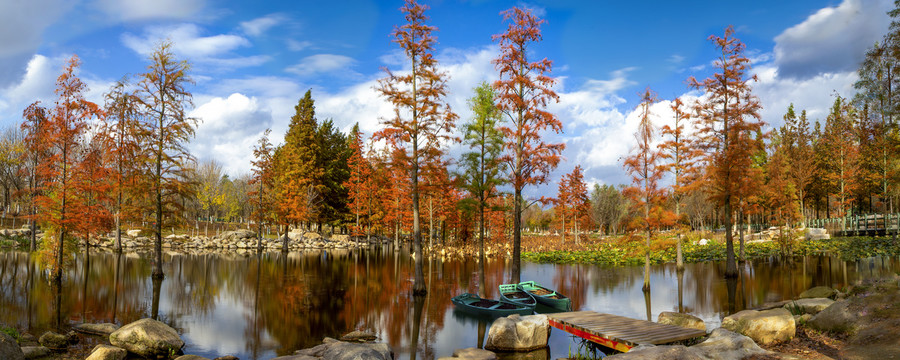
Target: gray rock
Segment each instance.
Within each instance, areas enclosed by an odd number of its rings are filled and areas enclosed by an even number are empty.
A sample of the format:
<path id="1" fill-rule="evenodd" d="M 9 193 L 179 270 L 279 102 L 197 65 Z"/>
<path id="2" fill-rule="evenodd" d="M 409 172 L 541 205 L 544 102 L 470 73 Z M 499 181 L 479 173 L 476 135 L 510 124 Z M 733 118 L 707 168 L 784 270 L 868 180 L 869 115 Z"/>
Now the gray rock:
<path id="1" fill-rule="evenodd" d="M 832 298 L 835 294 L 835 290 L 829 287 L 825 286 L 818 286 L 807 290 L 800 294 L 799 299 L 811 298 Z"/>
<path id="2" fill-rule="evenodd" d="M 864 315 L 856 311 L 851 310 L 849 300 L 844 299 L 837 301 L 813 317 L 808 323 L 811 328 L 823 331 L 855 333 L 859 329 L 858 319 Z"/>
<path id="3" fill-rule="evenodd" d="M 674 312 L 661 312 L 658 317 L 658 323 L 678 326 L 706 331 L 705 323 L 699 318 L 693 315 Z"/>
<path id="4" fill-rule="evenodd" d="M 666 346 L 660 346 L 646 347 L 638 349 L 636 348 L 626 353 L 614 355 L 604 358 L 610 360 L 648 359 L 653 360 L 703 360 L 698 356 L 688 347 L 681 345 L 668 345 Z"/>
<path id="5" fill-rule="evenodd" d="M 35 359 L 39 359 L 47 356 L 51 354 L 51 350 L 49 348 L 42 346 L 26 346 L 21 348 L 26 360 L 27 358 L 28 360 Z"/>
<path id="6" fill-rule="evenodd" d="M 760 311 L 752 310 L 744 310 L 724 318 L 722 322 L 722 327 L 740 334 L 748 336 L 758 343 L 767 344 L 778 342 L 788 341 L 793 338 L 796 332 L 796 325 L 790 312 L 782 308 L 769 310 Z"/>
<path id="7" fill-rule="evenodd" d="M 726 360 L 733 359 L 737 360 L 746 358 L 755 355 L 765 355 L 771 353 L 763 349 L 750 338 L 722 328 L 716 328 L 706 340 L 690 348 L 700 359 L 722 359 Z"/>
<path id="8" fill-rule="evenodd" d="M 356 330 L 344 335 L 339 339 L 342 341 L 372 341 L 376 339 L 377 335 L 371 332 L 365 331 Z"/>
<path id="9" fill-rule="evenodd" d="M 147 358 L 152 358 L 158 355 L 167 356 L 172 352 L 178 352 L 185 344 L 174 329 L 161 322 L 147 318 L 125 325 L 110 335 L 110 343 L 115 346 L 123 348 L 131 352 Z"/>
<path id="10" fill-rule="evenodd" d="M 109 345 L 102 344 L 96 346 L 92 351 L 90 355 L 85 360 L 121 360 L 125 359 L 127 355 L 127 351 L 121 348 Z"/>
<path id="11" fill-rule="evenodd" d="M 96 324 L 90 323 L 84 323 L 75 325 L 74 330 L 82 333 L 93 335 L 108 336 L 120 328 L 121 327 L 117 325 L 112 323 L 100 323 Z"/>
<path id="12" fill-rule="evenodd" d="M 227 355 L 225 356 L 218 357 L 214 359 L 212 360 L 239 360 L 237 357 L 229 355 Z"/>
<path id="13" fill-rule="evenodd" d="M 325 338 L 322 344 L 308 349 L 300 350 L 294 353 L 293 357 L 281 357 L 276 359 L 283 360 L 307 360 L 311 359 L 356 360 L 384 360 L 393 359 L 393 353 L 388 344 L 382 343 L 360 343 L 344 342 L 329 338 Z"/>
<path id="14" fill-rule="evenodd" d="M 0 332 L 0 359 L 19 360 L 24 360 L 25 358 L 24 354 L 14 338 L 5 333 Z"/>
<path id="15" fill-rule="evenodd" d="M 273 360 L 319 360 L 322 358 L 312 356 L 304 355 L 290 355 L 286 356 L 282 356 L 271 359 Z"/>
<path id="16" fill-rule="evenodd" d="M 799 310 L 800 314 L 810 314 L 815 315 L 822 311 L 835 302 L 833 300 L 826 298 L 802 298 L 787 304 L 784 307 L 789 310 L 793 308 Z"/>
<path id="17" fill-rule="evenodd" d="M 176 358 L 174 359 L 177 360 L 211 360 L 209 359 L 201 356 L 195 355 L 183 355 Z"/>
<path id="18" fill-rule="evenodd" d="M 37 346 L 39 345 L 38 340 L 35 336 L 29 333 L 21 333 L 23 334 L 19 334 L 19 336 L 17 340 L 19 345 L 22 346 Z"/>
<path id="19" fill-rule="evenodd" d="M 497 360 L 497 355 L 490 351 L 482 349 L 472 347 L 470 348 L 459 349 L 455 350 L 452 357 L 444 357 L 437 359 L 440 360 L 464 359 L 467 360 Z"/>
<path id="20" fill-rule="evenodd" d="M 530 315 L 526 316 L 514 315 L 495 320 L 490 329 L 485 345 L 485 349 L 503 351 L 529 351 L 547 347 L 550 331 L 550 327 L 548 319 L 546 315 Z"/>
<path id="21" fill-rule="evenodd" d="M 44 346 L 54 350 L 65 350 L 69 344 L 69 340 L 67 336 L 52 332 L 48 331 L 43 334 L 39 339 L 39 343 Z"/>

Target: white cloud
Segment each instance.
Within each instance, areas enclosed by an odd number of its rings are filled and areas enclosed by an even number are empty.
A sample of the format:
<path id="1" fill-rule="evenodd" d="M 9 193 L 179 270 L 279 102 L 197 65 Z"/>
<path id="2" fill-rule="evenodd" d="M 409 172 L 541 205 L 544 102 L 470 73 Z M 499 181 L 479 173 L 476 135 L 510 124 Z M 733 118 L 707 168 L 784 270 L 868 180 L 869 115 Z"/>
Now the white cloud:
<path id="1" fill-rule="evenodd" d="M 287 46 L 290 51 L 296 51 L 294 52 L 302 51 L 304 50 L 312 47 L 313 43 L 309 41 L 299 41 L 292 39 L 288 39 L 287 42 Z"/>
<path id="2" fill-rule="evenodd" d="M 161 41 L 168 40 L 172 41 L 172 49 L 175 54 L 194 63 L 220 68 L 229 69 L 257 66 L 270 61 L 271 57 L 267 55 L 241 56 L 233 55 L 238 49 L 252 46 L 251 42 L 242 36 L 230 34 L 223 34 L 204 36 L 203 31 L 200 27 L 194 24 L 179 24 L 167 26 L 153 26 L 145 28 L 143 35 L 139 36 L 128 33 L 122 34 L 121 39 L 124 45 L 141 55 L 148 56 Z"/>
<path id="3" fill-rule="evenodd" d="M 149 55 L 160 40 L 170 39 L 173 43 L 173 49 L 177 54 L 193 58 L 207 58 L 228 53 L 240 47 L 250 46 L 250 42 L 245 38 L 235 35 L 228 35 L 200 36 L 201 28 L 194 24 L 182 24 L 173 26 L 155 26 L 146 28 L 142 38 L 128 33 L 122 35 L 122 41 L 129 48 L 142 55 Z"/>
<path id="4" fill-rule="evenodd" d="M 7 86 L 19 80 L 35 52 L 41 43 L 44 31 L 72 7 L 76 3 L 60 0 L 33 0 L 29 1 L 0 1 L 0 45 L 0 88 Z"/>
<path id="5" fill-rule="evenodd" d="M 255 97 L 248 97 L 239 93 L 234 93 L 226 98 L 214 97 L 206 100 L 189 114 L 202 120 L 196 131 L 197 136 L 190 144 L 191 151 L 199 160 L 216 159 L 224 163 L 226 172 L 234 176 L 248 172 L 253 158 L 252 150 L 257 140 L 266 128 L 271 128 L 273 121 L 271 111 Z"/>
<path id="6" fill-rule="evenodd" d="M 247 34 L 251 36 L 260 36 L 271 28 L 280 24 L 287 20 L 287 17 L 282 14 L 271 14 L 266 16 L 240 23 L 241 29 Z"/>
<path id="7" fill-rule="evenodd" d="M 825 121 L 828 111 L 834 100 L 833 94 L 836 92 L 845 97 L 852 97 L 855 92 L 852 85 L 858 78 L 854 70 L 835 73 L 821 73 L 801 79 L 779 76 L 781 69 L 770 64 L 760 66 L 754 69 L 760 82 L 752 83 L 754 93 L 759 97 L 762 106 L 761 117 L 770 127 L 780 127 L 783 123 L 783 116 L 790 104 L 794 104 L 796 110 L 806 109 L 808 117 L 811 123 L 817 120 Z"/>
<path id="8" fill-rule="evenodd" d="M 156 0 L 152 1 L 140 0 L 96 0 L 95 5 L 108 15 L 123 21 L 132 21 L 166 19 L 184 19 L 195 15 L 203 9 L 205 5 L 205 0 Z"/>
<path id="9" fill-rule="evenodd" d="M 809 16 L 805 21 L 786 30 L 775 38 L 775 61 L 779 69 L 780 76 L 794 78 L 811 78 L 823 73 L 846 72 L 857 68 L 868 48 L 881 38 L 888 28 L 891 19 L 885 13 L 892 8 L 892 2 L 888 0 L 845 0 L 836 7 L 826 7 Z"/>
<path id="10" fill-rule="evenodd" d="M 345 69 L 354 64 L 355 60 L 347 56 L 331 54 L 316 54 L 304 58 L 297 64 L 286 68 L 285 71 L 302 76 L 307 76 L 332 72 L 339 70 Z"/>

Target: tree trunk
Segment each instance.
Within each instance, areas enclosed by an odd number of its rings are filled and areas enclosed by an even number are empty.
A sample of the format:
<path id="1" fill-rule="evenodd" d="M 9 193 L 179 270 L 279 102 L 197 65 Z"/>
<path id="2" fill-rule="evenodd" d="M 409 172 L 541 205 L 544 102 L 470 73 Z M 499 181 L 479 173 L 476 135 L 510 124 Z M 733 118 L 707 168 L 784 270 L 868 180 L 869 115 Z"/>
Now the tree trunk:
<path id="1" fill-rule="evenodd" d="M 726 194 L 724 200 L 725 227 L 726 243 L 726 263 L 725 278 L 736 278 L 738 274 L 736 264 L 734 250 L 732 227 L 732 216 L 731 195 Z"/>
<path id="2" fill-rule="evenodd" d="M 522 193 L 522 189 L 518 188 L 514 188 L 514 195 L 513 240 L 513 257 L 511 267 L 511 283 L 520 283 L 520 277 L 521 265 L 520 261 L 521 239 Z"/>

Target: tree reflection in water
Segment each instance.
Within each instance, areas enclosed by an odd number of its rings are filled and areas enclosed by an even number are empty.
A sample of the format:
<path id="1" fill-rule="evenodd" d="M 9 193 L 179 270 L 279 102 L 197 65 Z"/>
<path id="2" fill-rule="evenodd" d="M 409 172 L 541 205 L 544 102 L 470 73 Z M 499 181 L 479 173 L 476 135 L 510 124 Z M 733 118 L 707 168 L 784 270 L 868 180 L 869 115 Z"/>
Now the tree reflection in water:
<path id="1" fill-rule="evenodd" d="M 376 247 L 366 251 L 348 250 L 233 254 L 198 253 L 167 254 L 164 282 L 152 282 L 150 257 L 140 253 L 114 254 L 94 251 L 77 255 L 76 265 L 67 271 L 61 284 L 55 284 L 27 253 L 0 251 L 0 322 L 37 335 L 49 330 L 64 331 L 80 321 L 128 323 L 144 317 L 157 317 L 179 331 L 187 343 L 186 352 L 212 358 L 223 355 L 235 355 L 243 359 L 267 359 L 319 344 L 325 336 L 335 338 L 356 329 L 373 331 L 393 348 L 399 359 L 431 359 L 450 355 L 456 348 L 483 347 L 491 320 L 473 319 L 454 311 L 449 298 L 464 292 L 485 292 L 487 297 L 497 298 L 497 286 L 502 283 L 509 268 L 505 262 L 493 260 L 431 258 L 425 261 L 427 297 L 417 298 L 411 296 L 413 261 L 406 250 Z M 653 293 L 641 304 L 642 271 L 640 267 L 608 267 L 581 265 L 524 264 L 522 278 L 550 285 L 572 299 L 575 310 L 593 310 L 641 319 L 655 319 L 660 311 L 677 311 L 695 314 L 714 326 L 725 315 L 764 303 L 795 297 L 798 292 L 817 285 L 843 286 L 868 277 L 887 276 L 900 270 L 898 257 L 848 262 L 820 255 L 788 262 L 775 258 L 745 262 L 737 279 L 724 282 L 723 263 L 686 264 L 684 272 L 676 272 L 674 264 L 652 267 Z M 564 332 L 551 332 L 549 358 L 565 357 L 570 345 L 578 346 Z"/>

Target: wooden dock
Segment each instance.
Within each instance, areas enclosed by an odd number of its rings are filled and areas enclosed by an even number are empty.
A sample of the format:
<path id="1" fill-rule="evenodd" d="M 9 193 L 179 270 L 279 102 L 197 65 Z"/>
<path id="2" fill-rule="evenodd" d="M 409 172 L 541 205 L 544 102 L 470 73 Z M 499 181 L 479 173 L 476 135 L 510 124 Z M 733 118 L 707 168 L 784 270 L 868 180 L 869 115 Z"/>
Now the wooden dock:
<path id="1" fill-rule="evenodd" d="M 640 344 L 647 344 L 660 345 L 707 335 L 705 331 L 672 325 L 668 325 L 591 311 L 568 312 L 547 314 L 550 325 L 574 335 L 618 351 L 625 352 Z"/>

